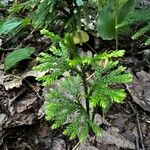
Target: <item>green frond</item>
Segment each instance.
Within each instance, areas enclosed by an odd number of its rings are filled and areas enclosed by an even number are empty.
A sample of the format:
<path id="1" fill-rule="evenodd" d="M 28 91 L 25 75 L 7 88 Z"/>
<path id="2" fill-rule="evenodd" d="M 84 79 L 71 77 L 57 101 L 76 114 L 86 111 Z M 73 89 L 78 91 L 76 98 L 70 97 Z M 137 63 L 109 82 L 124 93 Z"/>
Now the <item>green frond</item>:
<path id="1" fill-rule="evenodd" d="M 150 15 L 149 17 L 150 11 L 149 7 L 148 9 L 135 10 L 127 16 L 125 20 L 120 24 L 116 26 L 116 28 L 120 28 L 124 26 L 134 24 L 140 22 L 140 23 L 143 22 L 149 22 L 150 20 Z"/>
<path id="2" fill-rule="evenodd" d="M 90 126 L 94 132 L 96 136 L 101 136 L 102 135 L 101 128 L 91 121 L 90 122 Z"/>
<path id="3" fill-rule="evenodd" d="M 121 66 L 117 69 L 112 71 L 107 75 L 102 77 L 101 76 L 102 81 L 106 84 L 110 84 L 109 85 L 116 83 L 115 84 L 127 83 L 132 81 L 132 75 L 127 73 L 124 73 L 126 68 Z"/>
<path id="4" fill-rule="evenodd" d="M 124 55 L 125 51 L 126 50 L 114 50 L 116 51 L 111 51 L 107 52 L 107 51 L 99 54 L 94 57 L 93 56 L 93 61 L 104 60 L 112 58 L 122 57 Z"/>
<path id="5" fill-rule="evenodd" d="M 37 9 L 33 12 L 32 17 L 32 21 L 35 26 L 37 27 L 41 26 L 40 27 L 45 25 L 46 21 L 44 20 L 48 19 L 46 20 L 50 19 L 50 21 L 53 15 L 52 12 L 53 8 L 54 10 L 54 5 L 55 5 L 57 1 L 55 0 L 43 0 L 37 5 Z"/>
<path id="6" fill-rule="evenodd" d="M 145 34 L 146 32 L 150 31 L 150 22 L 149 24 L 145 26 L 136 32 L 132 37 L 132 39 L 136 39 L 141 36 Z"/>
<path id="7" fill-rule="evenodd" d="M 79 57 L 74 59 L 68 59 L 68 62 L 69 66 L 73 67 L 77 67 L 79 65 L 87 65 L 91 64 L 92 60 L 92 58 L 87 56 L 85 57 L 81 57 L 83 58 Z"/>
<path id="8" fill-rule="evenodd" d="M 73 96 L 74 99 L 78 102 L 79 102 L 81 94 L 80 95 L 81 91 L 80 92 L 81 88 L 80 86 L 81 84 L 81 77 L 80 76 L 76 76 L 76 78 L 72 78 L 71 76 L 67 76 L 69 77 L 65 79 L 59 86 L 60 89 L 65 89 L 65 93 L 69 94 L 69 95 Z"/>
<path id="9" fill-rule="evenodd" d="M 115 89 L 109 91 L 110 93 L 109 94 L 110 96 L 112 101 L 118 103 L 122 103 L 126 96 L 125 90 L 123 89 L 116 89 L 114 90 Z"/>
<path id="10" fill-rule="evenodd" d="M 77 47 L 74 42 L 72 34 L 68 33 L 62 38 L 46 30 L 42 30 L 41 32 L 48 37 L 54 41 L 54 43 L 49 49 L 52 54 L 51 56 L 47 53 L 41 53 L 38 58 L 39 65 L 34 68 L 40 71 L 46 71 L 46 74 L 37 80 L 41 80 L 44 85 L 50 84 L 59 77 L 66 71 L 71 71 L 75 72 L 74 76 L 70 74 L 64 78 L 62 78 L 55 83 L 51 88 L 46 96 L 46 100 L 44 104 L 46 117 L 47 120 L 52 120 L 53 122 L 52 129 L 58 128 L 62 125 L 67 125 L 63 133 L 68 136 L 72 139 L 77 137 L 82 143 L 86 139 L 89 133 L 92 129 L 97 136 L 101 135 L 101 129 L 91 120 L 92 118 L 91 113 L 89 116 L 89 109 L 94 110 L 98 106 L 100 106 L 104 112 L 112 103 L 122 103 L 126 96 L 124 89 L 119 89 L 111 88 L 113 84 L 118 84 L 130 82 L 132 80 L 132 76 L 128 73 L 125 73 L 126 68 L 122 66 L 118 67 L 119 61 L 113 61 L 113 58 L 122 57 L 125 51 L 123 50 L 117 50 L 109 52 L 104 52 L 100 54 L 93 56 L 80 56 L 77 50 Z M 94 75 L 91 81 L 86 80 L 86 69 L 90 66 L 94 71 Z M 88 107 L 90 103 L 91 108 Z"/>
<path id="11" fill-rule="evenodd" d="M 129 73 L 125 73 L 126 69 L 126 67 L 120 66 L 118 68 L 118 61 L 114 61 L 110 60 L 109 59 L 116 56 L 116 55 L 121 57 L 124 53 L 124 51 L 119 51 L 121 52 L 114 51 L 116 52 L 108 52 L 110 53 L 104 52 L 101 57 L 100 53 L 99 55 L 99 58 L 104 58 L 106 58 L 105 59 L 98 62 L 97 61 L 92 63 L 92 67 L 94 68 L 95 72 L 92 85 L 93 91 L 93 92 L 90 98 L 90 102 L 91 106 L 95 108 L 95 107 L 99 106 L 104 110 L 106 110 L 109 106 L 110 104 L 115 103 L 122 103 L 126 96 L 126 94 L 124 90 L 122 89 L 118 89 L 112 88 L 112 85 L 118 84 L 127 83 L 132 81 L 132 75 Z"/>
<path id="12" fill-rule="evenodd" d="M 54 81 L 55 80 L 60 76 L 62 75 L 63 71 L 61 73 L 61 70 L 57 70 L 57 71 L 52 72 L 49 74 L 47 74 L 43 76 L 36 78 L 38 81 L 42 81 L 42 85 L 45 86 L 47 86 L 53 83 Z"/>
<path id="13" fill-rule="evenodd" d="M 108 61 L 108 63 L 103 65 L 104 64 L 96 63 L 97 64 L 93 63 L 92 66 L 94 69 L 95 71 L 96 69 L 95 73 L 95 77 L 98 78 L 100 77 L 100 75 L 108 72 L 112 69 L 118 65 L 119 61 Z"/>
<path id="14" fill-rule="evenodd" d="M 70 139 L 72 139 L 76 137 L 78 137 L 80 141 L 80 143 L 84 142 L 87 137 L 89 133 L 90 129 L 91 128 L 96 135 L 96 136 L 100 136 L 101 135 L 101 131 L 100 127 L 99 127 L 91 120 L 90 119 L 88 115 L 87 116 L 86 112 L 80 112 L 76 119 L 69 125 L 68 126 L 64 131 L 63 133 L 66 135 L 70 136 Z"/>
<path id="15" fill-rule="evenodd" d="M 108 97 L 103 94 L 102 94 L 96 90 L 95 90 L 90 98 L 90 100 L 91 106 L 95 108 L 95 107 L 100 106 L 104 109 L 108 107 L 107 106 L 109 105 L 109 102 Z"/>
<path id="16" fill-rule="evenodd" d="M 48 73 L 43 76 L 38 78 L 39 81 L 42 81 L 44 86 L 47 85 L 51 84 L 51 83 L 65 72 L 65 71 L 70 70 L 70 67 L 68 63 L 68 59 L 66 58 L 70 57 L 68 55 L 68 51 L 69 47 L 68 46 L 64 41 L 65 39 L 60 38 L 59 36 L 52 33 L 44 29 L 44 30 L 40 31 L 43 32 L 41 33 L 45 35 L 59 44 L 57 49 L 56 46 L 52 45 L 49 50 L 51 51 L 52 55 L 47 54 L 49 53 L 43 53 L 45 52 L 40 53 L 38 57 L 37 56 L 37 60 L 39 63 L 40 64 L 33 68 L 39 71 L 47 71 L 45 72 Z"/>
<path id="17" fill-rule="evenodd" d="M 37 80 L 42 81 L 43 85 L 46 86 L 44 85 L 48 85 L 50 84 L 60 76 L 66 71 L 69 70 L 69 67 L 67 62 L 65 58 L 63 57 L 58 57 L 50 55 L 46 53 L 42 53 L 38 56 L 37 60 L 40 64 L 33 68 L 34 69 L 40 71 L 46 71 L 44 72 L 48 73 L 43 76 L 37 78 Z M 59 54 L 65 56 L 61 53 L 65 53 L 63 52 L 58 54 L 59 56 Z M 56 51 L 55 54 L 57 53 Z"/>
<path id="18" fill-rule="evenodd" d="M 63 133 L 66 135 L 67 135 L 71 138 L 70 139 L 76 138 L 74 137 L 78 137 L 81 143 L 86 139 L 89 133 L 89 119 L 87 115 L 81 114 L 83 115 L 79 114 L 81 115 L 78 115 L 76 119 L 69 125 L 68 126 L 64 131 Z"/>
<path id="19" fill-rule="evenodd" d="M 47 31 L 49 30 L 43 29 L 39 32 L 43 35 L 44 35 L 51 40 L 55 42 L 59 42 L 63 39 L 58 35 L 55 34 L 52 32 Z"/>
<path id="20" fill-rule="evenodd" d="M 137 25 L 142 25 L 143 23 L 146 24 L 145 26 L 140 29 L 137 30 L 139 31 L 136 31 L 132 37 L 134 39 L 136 39 L 141 36 L 145 34 L 145 33 L 150 31 L 150 9 L 148 8 L 146 9 L 135 10 L 131 13 L 130 13 L 122 23 L 116 26 L 116 28 L 120 28 L 125 26 L 134 25 L 139 24 Z M 145 45 L 149 45 L 146 41 L 145 44 Z"/>
<path id="21" fill-rule="evenodd" d="M 76 137 L 78 137 L 81 143 L 82 142 L 87 138 L 90 128 L 92 128 L 94 132 L 98 135 L 100 135 L 100 128 L 93 123 L 87 113 L 85 109 L 81 104 L 81 102 L 83 99 L 82 95 L 82 91 L 79 86 L 81 86 L 80 81 L 81 83 L 81 79 L 79 76 L 75 77 L 69 76 L 70 77 L 66 77 L 66 79 L 62 80 L 55 88 L 50 91 L 46 98 L 45 107 L 46 120 L 53 120 L 54 122 L 52 126 L 52 128 L 57 128 L 61 126 L 62 125 L 67 123 L 68 125 L 64 131 L 63 133 L 69 136 L 71 140 L 72 139 Z"/>
<path id="22" fill-rule="evenodd" d="M 122 103 L 126 96 L 126 94 L 124 90 L 122 89 L 112 89 L 109 87 L 101 83 L 100 83 L 96 85 L 95 84 L 95 89 L 91 97 L 90 98 L 90 102 L 92 107 L 95 107 L 100 106 L 103 110 L 108 109 L 106 108 L 110 106 L 109 105 L 115 102 L 116 103 Z"/>

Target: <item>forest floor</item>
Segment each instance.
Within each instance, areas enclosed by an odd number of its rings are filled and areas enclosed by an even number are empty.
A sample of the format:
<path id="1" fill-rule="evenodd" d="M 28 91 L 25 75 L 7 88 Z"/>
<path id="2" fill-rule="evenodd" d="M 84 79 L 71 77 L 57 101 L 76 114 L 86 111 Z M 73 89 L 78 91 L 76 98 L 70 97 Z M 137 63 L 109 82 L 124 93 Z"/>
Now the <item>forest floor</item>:
<path id="1" fill-rule="evenodd" d="M 117 105 L 113 105 L 104 117 L 99 114 L 96 117 L 96 121 L 100 122 L 102 130 L 102 137 L 95 138 L 94 136 L 90 136 L 85 143 L 79 144 L 77 140 L 70 141 L 69 139 L 62 134 L 62 129 L 51 130 L 50 126 L 50 122 L 45 121 L 43 108 L 45 88 L 41 86 L 41 84 L 35 80 L 36 73 L 30 70 L 35 62 L 33 60 L 21 62 L 9 72 L 4 72 L 4 59 L 9 51 L 13 50 L 9 40 L 2 38 L 3 41 L 6 40 L 6 44 L 0 46 L 4 49 L 0 51 L 0 150 L 128 150 L 132 149 L 143 150 L 150 150 L 150 67 L 149 60 L 150 50 L 148 47 L 144 47 L 140 41 L 134 42 L 130 39 L 125 38 L 120 40 L 119 48 L 127 50 L 124 58 L 119 61 L 126 66 L 132 73 L 134 77 L 134 81 L 130 84 L 124 86 L 128 95 L 124 104 Z M 22 45 L 29 45 L 25 43 L 32 43 L 32 45 L 37 47 L 40 52 L 46 48 L 42 46 L 51 44 L 45 40 L 44 41 L 37 37 L 27 38 Z M 105 42 L 100 39 L 96 39 L 98 42 L 97 47 L 103 51 L 107 49 L 109 50 L 114 49 L 114 43 L 109 41 Z"/>

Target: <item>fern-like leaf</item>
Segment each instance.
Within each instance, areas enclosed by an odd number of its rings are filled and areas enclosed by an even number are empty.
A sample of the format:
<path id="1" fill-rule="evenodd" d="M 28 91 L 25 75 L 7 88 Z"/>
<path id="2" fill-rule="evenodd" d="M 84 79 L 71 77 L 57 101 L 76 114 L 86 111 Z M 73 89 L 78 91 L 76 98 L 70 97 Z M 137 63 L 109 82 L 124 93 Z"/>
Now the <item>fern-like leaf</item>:
<path id="1" fill-rule="evenodd" d="M 61 127 L 59 126 L 63 124 L 70 123 L 69 124 L 63 133 L 69 136 L 71 140 L 72 139 L 76 137 L 78 137 L 81 143 L 82 142 L 87 138 L 87 137 L 91 128 L 98 135 L 100 135 L 100 129 L 97 125 L 93 123 L 86 111 L 84 107 L 81 105 L 81 101 L 83 101 L 82 96 L 82 89 L 80 92 L 80 85 L 81 79 L 79 76 L 75 77 L 69 76 L 60 83 L 56 89 L 52 89 L 48 95 L 47 94 L 47 99 L 45 103 L 45 107 L 46 119 L 49 120 L 54 120 L 54 122 L 52 128 L 56 128 Z"/>

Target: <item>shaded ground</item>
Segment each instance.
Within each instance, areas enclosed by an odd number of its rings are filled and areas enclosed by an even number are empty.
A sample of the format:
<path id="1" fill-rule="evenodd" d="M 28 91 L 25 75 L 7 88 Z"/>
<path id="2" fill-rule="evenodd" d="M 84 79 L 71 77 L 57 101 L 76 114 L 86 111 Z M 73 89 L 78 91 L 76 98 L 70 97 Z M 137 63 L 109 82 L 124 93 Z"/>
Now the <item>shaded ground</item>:
<path id="1" fill-rule="evenodd" d="M 3 64 L 5 56 L 17 46 L 17 42 L 12 41 L 7 37 L 0 37 L 0 41 L 2 41 L 0 53 L 0 150 L 99 150 L 122 150 L 135 149 L 150 150 L 150 85 L 150 48 L 144 46 L 143 43 L 144 39 L 139 39 L 138 41 L 134 42 L 128 37 L 119 40 L 119 48 L 126 50 L 126 56 L 121 61 L 121 63 L 128 67 L 132 72 L 134 76 L 134 81 L 132 85 L 123 85 L 127 90 L 128 95 L 124 104 L 120 105 L 113 105 L 104 118 L 98 114 L 97 115 L 96 121 L 100 123 L 103 130 L 103 134 L 102 138 L 89 137 L 89 139 L 84 143 L 80 145 L 77 140 L 71 141 L 66 137 L 62 135 L 62 129 L 52 131 L 50 128 L 50 123 L 45 121 L 44 117 L 43 106 L 44 100 L 43 87 L 35 80 L 36 74 L 30 71 L 35 62 L 27 60 L 22 62 L 9 72 L 5 74 Z M 30 32 L 27 31 L 18 37 L 21 46 L 31 45 L 36 47 L 36 54 L 44 50 L 49 47 L 50 43 L 47 39 L 39 37 L 39 33 L 34 32 L 32 35 L 28 36 Z M 101 39 L 95 38 L 91 34 L 89 43 L 82 46 L 94 53 L 93 48 L 98 52 L 115 49 L 114 41 L 102 41 Z"/>
<path id="2" fill-rule="evenodd" d="M 98 114 L 97 121 L 102 121 L 101 126 L 104 131 L 102 138 L 89 137 L 89 139 L 84 144 L 79 145 L 77 140 L 73 141 L 69 141 L 66 137 L 61 134 L 62 129 L 52 131 L 50 128 L 50 123 L 44 120 L 43 108 L 42 106 L 44 101 L 43 94 L 44 89 L 40 85 L 34 78 L 32 73 L 23 77 L 21 85 L 17 88 L 15 88 L 16 84 L 11 85 L 9 81 L 10 80 L 16 76 L 20 66 L 26 64 L 30 65 L 26 61 L 22 63 L 8 75 L 3 73 L 3 59 L 6 54 L 6 51 L 3 51 L 0 56 L 1 65 L 0 70 L 0 77 L 5 77 L 0 79 L 6 80 L 2 82 L 8 82 L 7 85 L 1 83 L 0 88 L 0 149 L 3 150 L 72 150 L 77 150 L 81 149 L 90 150 L 117 150 L 140 149 L 150 150 L 150 112 L 149 99 L 150 95 L 145 95 L 148 97 L 144 97 L 144 93 L 150 93 L 149 85 L 144 83 L 144 78 L 146 81 L 145 83 L 150 83 L 149 68 L 149 52 L 148 48 L 141 46 L 142 42 L 134 43 L 124 39 L 120 41 L 120 47 L 127 49 L 126 56 L 120 62 L 125 65 L 131 69 L 136 78 L 137 82 L 136 83 L 134 79 L 134 86 L 126 85 L 129 91 L 132 86 L 132 92 L 130 91 L 128 92 L 128 96 L 124 104 L 120 105 L 115 105 L 109 110 L 105 119 Z M 102 52 L 106 49 L 114 49 L 112 45 L 113 42 L 109 44 L 106 42 L 97 41 L 99 42 L 94 46 L 102 47 L 103 45 Z M 144 99 L 141 103 L 138 103 L 138 99 L 135 100 L 135 96 Z M 144 76 L 140 78 L 137 73 L 142 72 Z M 140 108 L 140 104 L 143 106 Z M 39 45 L 41 44 L 39 41 Z"/>

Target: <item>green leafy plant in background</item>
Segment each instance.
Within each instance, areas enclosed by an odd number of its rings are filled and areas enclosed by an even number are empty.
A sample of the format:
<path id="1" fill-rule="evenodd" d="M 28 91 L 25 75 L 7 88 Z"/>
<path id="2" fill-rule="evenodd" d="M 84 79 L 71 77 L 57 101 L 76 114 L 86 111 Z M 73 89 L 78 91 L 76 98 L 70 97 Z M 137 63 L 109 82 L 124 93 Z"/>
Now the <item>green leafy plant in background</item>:
<path id="1" fill-rule="evenodd" d="M 121 31 L 117 30 L 119 29 L 115 27 L 122 22 L 130 12 L 132 12 L 135 6 L 135 0 L 107 0 L 103 1 L 99 0 L 99 13 L 98 17 L 97 26 L 98 33 L 103 39 L 108 40 L 116 39 L 116 49 L 118 49 L 118 35 Z M 100 4 L 102 3 L 103 5 Z"/>
<path id="2" fill-rule="evenodd" d="M 105 112 L 112 103 L 122 103 L 126 96 L 124 89 L 118 89 L 112 88 L 112 85 L 131 82 L 132 78 L 131 74 L 125 72 L 126 68 L 119 65 L 119 61 L 113 58 L 123 57 L 124 53 L 124 50 L 119 50 L 108 52 L 107 51 L 100 54 L 91 55 L 87 55 L 86 53 L 81 54 L 78 49 L 77 45 L 75 43 L 81 44 L 87 41 L 88 37 L 87 33 L 81 30 L 71 34 L 66 33 L 63 38 L 50 32 L 47 30 L 42 30 L 41 33 L 51 39 L 53 43 L 49 50 L 51 54 L 45 53 L 41 53 L 37 59 L 39 63 L 34 69 L 48 72 L 43 76 L 37 79 L 42 82 L 44 86 L 51 84 L 52 85 L 49 92 L 46 96 L 46 100 L 44 105 L 45 109 L 46 119 L 53 121 L 52 129 L 58 128 L 62 125 L 67 125 L 63 133 L 73 139 L 77 137 L 79 138 L 80 142 L 83 142 L 87 137 L 92 130 L 97 136 L 101 135 L 101 130 L 94 120 L 96 108 L 101 108 Z M 90 67 L 93 71 L 92 75 L 87 72 Z M 66 73 L 65 77 L 61 77 Z"/>
<path id="3" fill-rule="evenodd" d="M 124 26 L 135 25 L 143 25 L 143 27 L 138 29 L 134 34 L 132 37 L 132 39 L 136 39 L 142 36 L 146 33 L 150 32 L 150 9 L 148 8 L 144 8 L 146 9 L 135 10 L 127 16 L 127 17 L 122 23 L 117 25 L 117 27 L 118 29 L 124 27 Z M 145 45 L 150 45 L 150 38 L 149 38 L 145 41 Z"/>
<path id="4" fill-rule="evenodd" d="M 72 0 L 68 1 L 64 0 L 28 0 L 21 2 L 15 1 L 8 11 L 9 16 L 4 19 L 0 19 L 0 35 L 5 35 L 13 37 L 22 33 L 23 29 L 30 26 L 30 30 L 31 34 L 35 31 L 42 28 L 47 28 L 54 31 L 59 30 L 59 32 L 73 32 L 76 30 L 80 30 L 81 28 L 85 28 L 89 30 L 88 26 L 93 20 L 88 17 L 92 16 L 95 20 L 97 13 L 98 15 L 96 24 L 98 33 L 102 38 L 107 40 L 116 39 L 116 49 L 118 49 L 118 39 L 119 29 L 115 27 L 123 21 L 129 13 L 133 10 L 134 6 L 135 0 Z M 25 18 L 22 17 L 22 13 L 27 14 Z M 93 30 L 94 34 L 96 33 L 96 30 Z"/>
<path id="5" fill-rule="evenodd" d="M 101 130 L 94 120 L 97 107 L 100 108 L 105 112 L 113 103 L 122 103 L 126 95 L 124 89 L 118 89 L 112 88 L 113 85 L 118 84 L 131 82 L 132 76 L 125 72 L 126 68 L 122 66 L 119 66 L 119 61 L 115 60 L 119 57 L 121 57 L 125 54 L 123 50 L 117 50 L 109 52 L 104 52 L 100 54 L 90 55 L 80 50 L 77 45 L 81 45 L 89 40 L 89 35 L 80 29 L 85 27 L 81 19 L 89 20 L 88 16 L 95 16 L 99 13 L 97 27 L 100 37 L 107 39 L 116 39 L 116 50 L 118 43 L 118 29 L 114 27 L 125 19 L 126 13 L 132 11 L 134 0 L 129 1 L 127 0 L 116 0 L 111 1 L 103 0 L 46 0 L 27 0 L 29 1 L 20 2 L 16 1 L 9 10 L 9 15 L 6 19 L 2 19 L 0 23 L 0 33 L 10 35 L 10 33 L 19 34 L 22 30 L 24 28 L 30 25 L 31 29 L 30 30 L 31 33 L 41 28 L 45 28 L 56 31 L 57 29 L 61 29 L 64 35 L 60 36 L 46 30 L 42 30 L 41 33 L 50 39 L 53 43 L 47 53 L 41 53 L 37 59 L 39 63 L 35 68 L 37 70 L 47 72 L 44 76 L 38 78 L 38 80 L 42 82 L 44 86 L 53 85 L 46 97 L 45 106 L 46 120 L 52 120 L 53 124 L 52 128 L 58 128 L 62 125 L 65 125 L 66 127 L 63 133 L 72 139 L 78 137 L 81 143 L 83 142 L 91 131 L 97 135 L 101 135 Z M 23 49 L 19 48 L 8 55 L 5 60 L 5 68 L 8 70 L 21 60 L 28 59 L 35 49 L 31 48 Z M 27 13 L 27 17 L 23 19 L 19 13 Z M 89 74 L 89 67 L 93 73 Z M 96 13 L 90 12 L 93 8 Z M 110 17 L 105 13 L 109 12 Z M 18 16 L 17 18 L 13 16 Z M 87 8 L 91 7 L 91 9 Z"/>
<path id="6" fill-rule="evenodd" d="M 87 3 L 89 3 L 88 1 L 84 0 L 72 0 L 68 1 L 64 0 L 35 0 L 27 0 L 29 1 L 21 2 L 15 2 L 11 8 L 10 9 L 10 14 L 17 14 L 22 12 L 23 11 L 28 11 L 29 13 L 28 17 L 30 17 L 32 26 L 37 29 L 42 28 L 49 28 L 53 29 L 54 25 L 56 27 L 54 28 L 60 27 L 63 29 L 64 27 L 68 29 L 66 30 L 72 29 L 76 29 L 76 28 L 80 23 L 80 19 L 82 15 L 83 17 L 83 12 L 82 12 Z"/>
<path id="7" fill-rule="evenodd" d="M 19 2 L 17 1 L 13 3 L 13 5 L 9 8 L 8 13 L 8 17 L 0 19 L 0 35 L 4 35 L 8 36 L 13 39 L 17 37 L 17 35 L 21 34 L 24 29 L 29 26 L 30 26 L 30 31 L 28 32 L 29 34 L 41 28 L 51 28 L 51 30 L 57 30 L 57 29 L 70 31 L 71 32 L 77 29 L 77 28 L 81 28 L 81 15 L 82 17 L 86 14 L 83 13 L 83 6 L 86 7 L 84 4 L 86 4 L 86 1 L 78 0 L 74 1 L 74 0 L 69 1 L 61 0 L 42 0 L 44 1 L 38 0 L 27 0 L 29 1 Z M 18 14 L 26 13 L 24 12 L 28 12 L 25 18 L 21 17 L 22 16 Z M 16 57 L 18 58 L 19 54 L 13 52 L 13 57 L 15 57 L 14 53 L 15 54 L 17 54 Z M 11 69 L 8 66 L 6 70 Z M 8 61 L 8 58 L 4 59 Z M 22 58 L 21 56 L 20 61 Z M 19 59 L 16 59 L 17 60 L 19 61 Z M 4 63 L 7 64 L 7 62 Z"/>
<path id="8" fill-rule="evenodd" d="M 14 50 L 14 51 L 7 55 L 7 57 L 5 59 L 4 63 L 5 69 L 6 71 L 13 67 L 14 65 L 22 60 L 27 59 L 29 59 L 32 53 L 33 54 L 35 52 L 35 48 L 33 47 L 25 47 L 27 48 L 22 48 Z"/>

